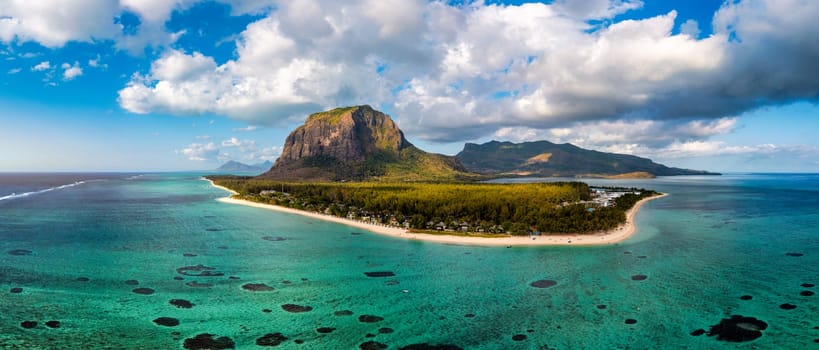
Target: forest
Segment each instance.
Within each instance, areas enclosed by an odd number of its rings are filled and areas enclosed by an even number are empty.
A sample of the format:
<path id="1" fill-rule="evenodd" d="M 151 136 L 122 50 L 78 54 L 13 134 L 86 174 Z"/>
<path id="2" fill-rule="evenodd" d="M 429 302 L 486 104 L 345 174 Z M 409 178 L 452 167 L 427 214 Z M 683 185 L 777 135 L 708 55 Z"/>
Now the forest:
<path id="1" fill-rule="evenodd" d="M 517 235 L 571 233 L 591 233 L 614 228 L 626 221 L 626 211 L 642 198 L 653 196 L 656 192 L 643 189 L 611 189 L 625 193 L 606 206 L 597 200 L 587 184 L 580 182 L 535 183 L 519 184 L 457 183 L 407 183 L 351 182 L 298 183 L 225 176 L 210 176 L 211 181 L 240 193 L 237 198 L 386 225 L 398 226 L 421 232 L 428 230 Z"/>

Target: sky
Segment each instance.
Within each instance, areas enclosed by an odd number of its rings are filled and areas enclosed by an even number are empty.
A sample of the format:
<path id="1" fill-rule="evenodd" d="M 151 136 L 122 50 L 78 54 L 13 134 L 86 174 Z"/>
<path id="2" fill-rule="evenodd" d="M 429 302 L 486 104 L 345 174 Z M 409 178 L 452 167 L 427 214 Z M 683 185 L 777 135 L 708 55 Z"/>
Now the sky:
<path id="1" fill-rule="evenodd" d="M 164 171 L 213 169 L 230 159 L 250 164 L 278 158 L 286 135 L 312 113 L 341 106 L 368 104 L 394 118 L 410 141 L 424 150 L 454 155 L 468 142 L 549 140 L 601 151 L 632 154 L 672 166 L 723 172 L 819 172 L 819 23 L 819 2 L 811 0 L 569 0 L 542 1 L 306 0 L 0 0 L 0 171 Z"/>

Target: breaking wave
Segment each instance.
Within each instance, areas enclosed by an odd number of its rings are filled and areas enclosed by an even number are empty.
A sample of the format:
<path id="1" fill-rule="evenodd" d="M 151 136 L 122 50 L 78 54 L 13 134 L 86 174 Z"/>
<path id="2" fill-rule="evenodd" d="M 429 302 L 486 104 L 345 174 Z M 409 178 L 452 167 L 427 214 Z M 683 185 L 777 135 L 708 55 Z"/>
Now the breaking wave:
<path id="1" fill-rule="evenodd" d="M 44 193 L 52 191 L 57 190 L 68 188 L 80 185 L 86 183 L 86 181 L 78 181 L 73 183 L 54 187 L 48 188 L 42 190 L 36 191 L 26 192 L 18 194 L 13 192 L 12 194 L 0 197 L 0 201 L 21 198 Z"/>

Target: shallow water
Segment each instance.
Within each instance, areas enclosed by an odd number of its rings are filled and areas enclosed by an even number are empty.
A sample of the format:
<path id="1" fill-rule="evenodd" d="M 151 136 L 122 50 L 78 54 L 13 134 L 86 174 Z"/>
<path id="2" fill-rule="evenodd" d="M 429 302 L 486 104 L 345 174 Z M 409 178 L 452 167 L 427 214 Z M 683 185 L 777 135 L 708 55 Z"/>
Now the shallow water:
<path id="1" fill-rule="evenodd" d="M 86 174 L 79 185 L 0 201 L 0 348 L 51 349 L 74 348 L 181 348 L 185 339 L 204 333 L 230 337 L 239 349 L 256 347 L 255 339 L 278 331 L 288 338 L 278 348 L 355 349 L 364 341 L 377 341 L 395 348 L 416 343 L 451 344 L 470 349 L 755 348 L 811 348 L 819 337 L 819 296 L 802 296 L 803 283 L 819 284 L 819 175 L 730 175 L 718 177 L 672 177 L 647 180 L 593 180 L 592 184 L 646 187 L 671 194 L 645 204 L 636 219 L 639 233 L 624 243 L 597 247 L 554 247 L 494 248 L 448 245 L 391 238 L 340 225 L 287 214 L 217 202 L 226 192 L 211 187 L 196 174 L 105 175 Z M 769 324 L 759 339 L 744 343 L 719 342 L 715 337 L 689 335 L 693 330 L 708 328 L 733 314 L 755 317 Z M 201 264 L 212 268 L 213 276 L 196 277 L 178 273 L 177 268 Z M 248 283 L 264 283 L 276 290 L 252 293 L 241 287 Z M 310 306 L 313 310 L 295 314 L 282 310 L 283 303 Z M 178 327 L 160 326 L 151 321 L 162 316 L 179 319 Z M 168 304 L 171 299 L 186 299 L 196 305 L 187 310 Z M 529 285 L 539 279 L 554 279 L 558 285 L 541 289 Z M 360 315 L 376 315 L 385 318 L 376 324 L 359 322 Z M 364 272 L 392 271 L 395 277 L 367 277 Z M 134 288 L 152 288 L 156 293 L 146 295 L 133 293 Z M 22 328 L 21 321 L 38 321 L 33 329 Z M 60 321 L 59 329 L 44 325 L 48 320 Z M 319 327 L 337 328 L 328 334 L 316 332 Z M 334 316 L 340 310 L 352 310 L 352 316 Z M 70 177 L 50 188 L 79 181 Z M 779 307 L 786 302 L 797 306 L 790 311 Z M 647 275 L 645 280 L 632 280 L 632 275 Z M 280 241 L 264 240 L 266 236 L 286 238 Z M 379 328 L 392 328 L 393 333 L 379 333 Z M 526 335 L 525 341 L 512 340 L 518 334 Z M 185 285 L 194 281 L 208 288 Z M 9 189 L 16 180 L 3 180 Z"/>

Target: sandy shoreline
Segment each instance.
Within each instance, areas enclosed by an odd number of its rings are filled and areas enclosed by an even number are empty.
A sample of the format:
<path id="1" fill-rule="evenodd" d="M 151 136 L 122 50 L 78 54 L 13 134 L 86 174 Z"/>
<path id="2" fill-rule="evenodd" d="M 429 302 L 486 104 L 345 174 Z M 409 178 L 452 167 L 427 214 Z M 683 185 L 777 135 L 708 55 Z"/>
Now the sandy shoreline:
<path id="1" fill-rule="evenodd" d="M 231 195 L 238 195 L 239 193 L 233 190 L 226 187 L 215 184 L 213 181 L 205 178 L 203 178 L 204 180 L 209 182 L 211 186 L 221 189 L 227 192 L 231 193 Z"/>
<path id="2" fill-rule="evenodd" d="M 668 194 L 662 194 L 657 196 L 641 199 L 627 213 L 627 219 L 626 223 L 612 230 L 600 233 L 588 234 L 545 235 L 533 237 L 519 236 L 492 238 L 412 233 L 402 228 L 378 225 L 351 220 L 344 218 L 299 210 L 273 205 L 260 203 L 228 197 L 216 199 L 221 202 L 242 205 L 287 213 L 300 215 L 363 229 L 380 234 L 405 239 L 464 245 L 499 246 L 574 245 L 604 245 L 618 243 L 628 238 L 636 232 L 636 226 L 634 222 L 634 217 L 644 203 L 648 201 L 666 196 Z M 236 192 L 224 187 L 215 184 L 209 180 L 213 186 L 235 194 Z"/>

